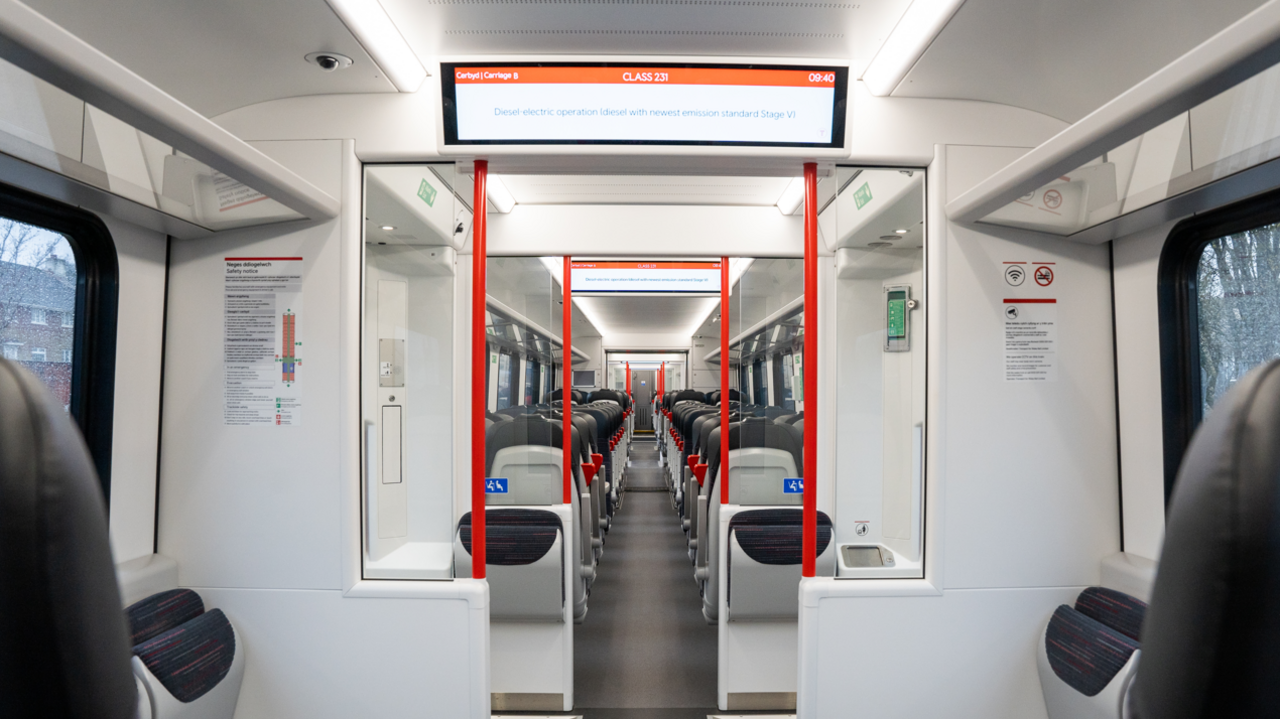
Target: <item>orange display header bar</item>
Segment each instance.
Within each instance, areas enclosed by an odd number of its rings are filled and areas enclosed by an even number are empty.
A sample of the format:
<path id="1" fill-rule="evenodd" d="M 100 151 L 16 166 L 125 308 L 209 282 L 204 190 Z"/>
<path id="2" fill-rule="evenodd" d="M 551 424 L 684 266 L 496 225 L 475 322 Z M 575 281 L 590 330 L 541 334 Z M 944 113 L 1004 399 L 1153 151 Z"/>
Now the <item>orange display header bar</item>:
<path id="1" fill-rule="evenodd" d="M 631 67 L 496 67 L 457 67 L 454 71 L 454 81 L 458 84 L 588 84 L 773 86 L 835 88 L 836 72 L 829 69 L 805 70 L 783 70 L 739 68 L 693 68 Z"/>
<path id="2" fill-rule="evenodd" d="M 721 267 L 719 262 L 572 262 L 571 269 L 601 269 L 650 270 L 717 270 Z"/>

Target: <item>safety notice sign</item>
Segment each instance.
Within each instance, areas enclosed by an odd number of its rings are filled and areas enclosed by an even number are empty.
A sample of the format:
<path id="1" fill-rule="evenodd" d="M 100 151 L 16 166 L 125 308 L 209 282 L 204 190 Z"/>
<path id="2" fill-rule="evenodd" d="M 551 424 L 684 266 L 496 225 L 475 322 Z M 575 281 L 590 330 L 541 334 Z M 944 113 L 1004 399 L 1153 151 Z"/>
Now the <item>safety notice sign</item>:
<path id="1" fill-rule="evenodd" d="M 224 263 L 224 426 L 298 426 L 301 422 L 302 346 L 299 318 L 302 312 L 302 257 L 226 257 Z"/>
<path id="2" fill-rule="evenodd" d="M 1003 299 L 1004 336 L 1004 373 L 1006 381 L 1023 382 L 1045 381 L 1052 382 L 1057 381 L 1057 299 L 1036 298 L 1032 299 Z"/>

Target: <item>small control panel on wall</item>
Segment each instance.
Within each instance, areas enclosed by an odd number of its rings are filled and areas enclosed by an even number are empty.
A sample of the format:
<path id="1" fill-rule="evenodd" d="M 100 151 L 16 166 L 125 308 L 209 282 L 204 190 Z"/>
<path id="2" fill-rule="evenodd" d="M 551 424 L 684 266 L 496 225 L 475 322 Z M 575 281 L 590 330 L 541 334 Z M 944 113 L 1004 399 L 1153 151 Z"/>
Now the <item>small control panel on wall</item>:
<path id="1" fill-rule="evenodd" d="M 885 352 L 906 352 L 910 350 L 910 313 L 916 303 L 910 298 L 911 288 L 908 284 L 885 287 L 885 303 L 886 321 Z"/>

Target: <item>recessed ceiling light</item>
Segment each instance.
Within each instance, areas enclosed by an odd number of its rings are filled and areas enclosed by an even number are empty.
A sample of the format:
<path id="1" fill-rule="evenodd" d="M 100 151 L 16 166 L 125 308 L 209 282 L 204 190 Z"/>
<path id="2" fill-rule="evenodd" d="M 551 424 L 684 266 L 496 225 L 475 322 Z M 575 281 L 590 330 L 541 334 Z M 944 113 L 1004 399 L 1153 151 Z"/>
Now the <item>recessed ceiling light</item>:
<path id="1" fill-rule="evenodd" d="M 900 235 L 905 234 L 909 231 L 906 229 L 898 229 L 894 231 L 896 232 L 895 233 Z"/>
<path id="2" fill-rule="evenodd" d="M 381 228 L 384 231 L 392 231 L 396 229 L 394 226 L 388 225 L 382 225 Z"/>

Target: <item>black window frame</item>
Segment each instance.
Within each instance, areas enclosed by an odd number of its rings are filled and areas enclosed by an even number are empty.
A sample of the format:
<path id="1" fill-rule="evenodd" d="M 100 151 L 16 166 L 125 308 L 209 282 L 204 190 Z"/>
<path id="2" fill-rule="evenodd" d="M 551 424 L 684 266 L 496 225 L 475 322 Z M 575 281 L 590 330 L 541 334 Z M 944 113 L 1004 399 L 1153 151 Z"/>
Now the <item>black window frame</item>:
<path id="1" fill-rule="evenodd" d="M 119 292 L 119 264 L 115 243 L 106 225 L 97 215 L 77 207 L 0 182 L 0 216 L 59 233 L 66 238 L 75 256 L 77 273 L 72 362 L 71 398 L 69 412 L 81 431 L 97 471 L 105 502 L 109 505 L 110 500 L 116 346 Z"/>
<path id="2" fill-rule="evenodd" d="M 1157 287 L 1161 365 L 1164 485 L 1166 506 L 1170 500 L 1182 459 L 1196 430 L 1203 418 L 1198 311 L 1198 269 L 1204 249 L 1210 242 L 1221 237 L 1280 222 L 1280 188 L 1180 221 L 1169 233 L 1159 258 Z"/>

